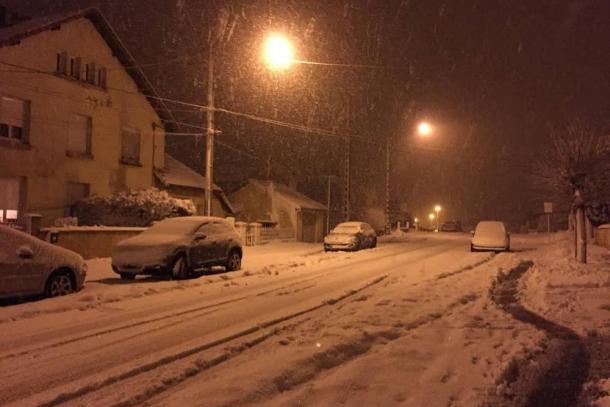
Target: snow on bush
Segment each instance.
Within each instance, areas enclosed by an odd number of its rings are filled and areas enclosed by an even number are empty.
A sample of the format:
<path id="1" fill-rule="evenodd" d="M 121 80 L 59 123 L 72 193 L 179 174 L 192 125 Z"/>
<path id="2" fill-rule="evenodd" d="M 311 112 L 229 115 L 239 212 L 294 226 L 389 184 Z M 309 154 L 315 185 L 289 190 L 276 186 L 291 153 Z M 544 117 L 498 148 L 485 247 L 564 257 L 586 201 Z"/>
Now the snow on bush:
<path id="1" fill-rule="evenodd" d="M 154 188 L 143 190 L 138 190 L 123 192 L 108 196 L 101 196 L 95 195 L 82 199 L 74 205 L 78 219 L 80 225 L 131 226 L 148 226 L 157 221 L 170 217 L 187 216 L 193 215 L 197 212 L 195 206 L 191 200 L 173 198 L 165 191 Z"/>

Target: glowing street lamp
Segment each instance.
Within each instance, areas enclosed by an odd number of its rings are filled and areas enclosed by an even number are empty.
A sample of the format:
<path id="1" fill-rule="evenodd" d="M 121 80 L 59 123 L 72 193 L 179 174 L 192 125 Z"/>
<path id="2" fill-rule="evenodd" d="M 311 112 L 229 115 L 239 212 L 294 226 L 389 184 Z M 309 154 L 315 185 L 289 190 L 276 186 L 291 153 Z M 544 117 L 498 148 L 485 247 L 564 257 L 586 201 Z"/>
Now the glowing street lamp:
<path id="1" fill-rule="evenodd" d="M 430 221 L 430 227 L 432 230 L 433 226 L 433 222 L 435 218 L 435 215 L 432 213 L 431 212 L 428 216 Z"/>
<path id="2" fill-rule="evenodd" d="M 420 136 L 425 137 L 429 136 L 432 132 L 432 127 L 429 123 L 425 122 L 421 122 L 417 127 L 417 131 Z"/>
<path id="3" fill-rule="evenodd" d="M 271 34 L 267 39 L 264 46 L 264 54 L 263 54 L 265 62 L 270 69 L 275 70 L 284 70 L 289 68 L 294 61 L 294 53 L 292 45 L 288 39 L 280 34 Z"/>

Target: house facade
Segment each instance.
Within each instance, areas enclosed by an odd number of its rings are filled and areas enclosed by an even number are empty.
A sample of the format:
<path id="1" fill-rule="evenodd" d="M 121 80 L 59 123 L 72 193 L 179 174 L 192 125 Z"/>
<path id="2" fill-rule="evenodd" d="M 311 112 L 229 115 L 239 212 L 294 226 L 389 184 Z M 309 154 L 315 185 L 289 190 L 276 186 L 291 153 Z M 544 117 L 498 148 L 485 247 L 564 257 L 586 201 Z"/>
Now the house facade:
<path id="1" fill-rule="evenodd" d="M 285 185 L 271 181 L 265 181 L 250 179 L 241 187 L 233 193 L 229 194 L 229 198 L 233 204 L 236 212 L 236 219 L 245 222 L 257 222 L 262 223 L 264 227 L 282 230 L 281 237 L 292 237 L 298 241 L 311 242 L 323 242 L 327 212 L 327 207 Z"/>
<path id="2" fill-rule="evenodd" d="M 52 225 L 55 219 L 72 215 L 71 204 L 90 194 L 106 195 L 124 190 L 148 188 L 155 185 L 154 168 L 164 168 L 165 122 L 171 115 L 155 96 L 155 91 L 103 16 L 95 8 L 73 13 L 28 20 L 0 29 L 0 223 L 18 222 L 27 213 L 42 214 L 42 226 Z"/>

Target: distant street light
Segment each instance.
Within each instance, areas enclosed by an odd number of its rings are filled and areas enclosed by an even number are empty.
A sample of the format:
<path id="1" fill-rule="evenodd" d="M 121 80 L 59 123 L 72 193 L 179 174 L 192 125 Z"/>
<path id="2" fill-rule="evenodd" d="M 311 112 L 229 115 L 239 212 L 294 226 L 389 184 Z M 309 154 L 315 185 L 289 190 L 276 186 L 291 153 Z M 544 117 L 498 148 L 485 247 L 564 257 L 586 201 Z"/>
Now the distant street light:
<path id="1" fill-rule="evenodd" d="M 294 61 L 294 53 L 292 45 L 287 38 L 280 34 L 272 34 L 266 40 L 264 48 L 264 59 L 268 67 L 273 70 L 284 70 L 290 67 Z"/>
<path id="2" fill-rule="evenodd" d="M 430 221 L 430 227 L 432 230 L 433 226 L 433 222 L 435 218 L 435 215 L 432 213 L 431 212 L 428 216 Z"/>
<path id="3" fill-rule="evenodd" d="M 429 123 L 425 122 L 422 122 L 418 125 L 417 130 L 418 134 L 421 136 L 425 137 L 431 134 L 432 132 L 432 127 Z"/>
<path id="4" fill-rule="evenodd" d="M 436 229 L 438 232 L 439 228 L 439 213 L 441 210 L 442 209 L 440 205 L 436 205 L 434 209 L 436 213 Z"/>

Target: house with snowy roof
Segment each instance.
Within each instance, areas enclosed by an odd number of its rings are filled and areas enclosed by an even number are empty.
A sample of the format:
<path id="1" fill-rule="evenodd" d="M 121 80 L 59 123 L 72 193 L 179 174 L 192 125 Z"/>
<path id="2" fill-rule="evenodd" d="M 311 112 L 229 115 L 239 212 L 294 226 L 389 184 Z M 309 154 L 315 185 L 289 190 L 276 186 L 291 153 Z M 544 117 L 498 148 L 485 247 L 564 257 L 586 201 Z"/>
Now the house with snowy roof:
<path id="1" fill-rule="evenodd" d="M 166 152 L 164 162 L 165 164 L 163 168 L 155 168 L 154 172 L 156 179 L 157 187 L 164 189 L 172 196 L 176 198 L 192 200 L 196 207 L 198 215 L 205 215 L 205 192 L 206 178 Z M 217 184 L 213 184 L 212 215 L 215 216 L 225 217 L 234 215 L 234 210 L 229 200 L 223 191 Z"/>
<path id="2" fill-rule="evenodd" d="M 272 181 L 249 179 L 245 184 L 228 196 L 235 207 L 236 219 L 245 222 L 259 222 L 266 228 L 275 228 L 279 233 L 279 237 L 287 237 L 306 242 L 323 242 L 327 212 L 327 207 L 320 203 L 283 184 Z"/>
<path id="3" fill-rule="evenodd" d="M 42 215 L 42 226 L 51 225 L 55 219 L 70 215 L 72 204 L 89 194 L 106 195 L 125 190 L 150 188 L 155 185 L 154 168 L 165 169 L 165 123 L 171 120 L 171 115 L 132 56 L 103 15 L 97 9 L 88 9 L 27 20 L 10 25 L 0 22 L 0 129 L 0 223 L 17 222 L 27 211 Z"/>

